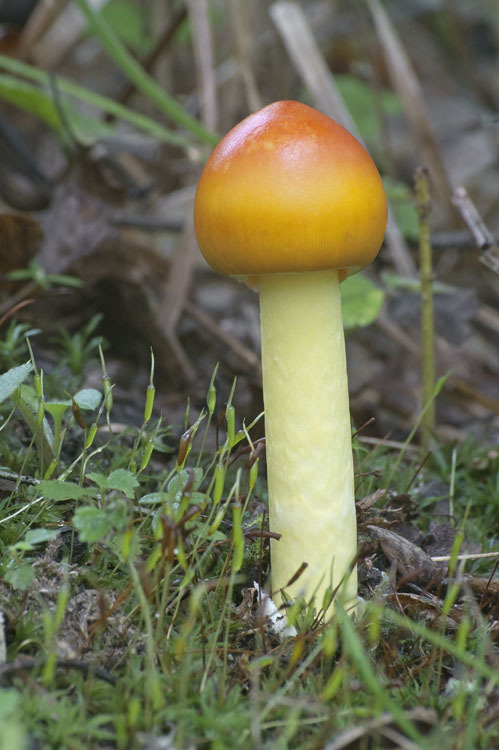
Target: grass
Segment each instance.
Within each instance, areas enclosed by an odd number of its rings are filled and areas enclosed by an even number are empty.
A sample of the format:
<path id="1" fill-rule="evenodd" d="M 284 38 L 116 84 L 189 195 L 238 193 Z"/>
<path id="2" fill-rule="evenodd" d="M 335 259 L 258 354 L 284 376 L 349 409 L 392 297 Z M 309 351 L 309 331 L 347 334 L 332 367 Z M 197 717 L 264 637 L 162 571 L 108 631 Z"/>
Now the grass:
<path id="1" fill-rule="evenodd" d="M 493 560 L 459 563 L 457 542 L 448 576 L 426 592 L 420 581 L 391 585 L 389 564 L 364 532 L 362 512 L 363 558 L 380 571 L 353 620 L 338 605 L 335 617 L 324 623 L 300 603 L 288 613 L 298 635 L 280 640 L 258 606 L 257 582 L 264 582 L 268 572 L 264 477 L 258 470 L 261 449 L 251 441 L 252 426 L 240 425 L 232 404 L 218 405 L 215 375 L 209 386 L 206 408 L 195 422 L 186 417 L 180 441 L 154 409 L 154 362 L 144 398 L 143 424 L 114 433 L 112 387 L 100 349 L 103 384 L 100 391 L 82 388 L 86 371 L 70 369 L 72 340 L 79 352 L 93 337 L 93 325 L 78 337 L 61 336 L 65 354 L 55 373 L 42 373 L 35 363 L 9 371 L 0 384 L 2 395 L 0 538 L 1 597 L 6 642 L 0 692 L 1 748 L 22 749 L 34 737 L 46 748 L 138 748 L 152 746 L 152 737 L 170 737 L 172 747 L 310 748 L 341 747 L 342 731 L 359 736 L 357 747 L 383 747 L 387 737 L 396 738 L 399 747 L 491 748 L 499 738 L 496 712 L 499 682 L 493 600 L 472 593 L 463 568 L 486 579 L 493 571 Z M 498 549 L 493 530 L 497 514 L 497 457 L 471 442 L 458 447 L 437 446 L 410 489 L 413 526 L 425 530 L 432 521 L 438 497 L 418 500 L 420 489 L 437 479 L 451 487 L 455 523 L 487 549 Z M 364 497 L 381 487 L 397 456 L 382 447 L 370 450 L 355 440 L 356 463 L 364 476 L 357 497 Z M 419 465 L 405 454 L 391 480 L 391 487 L 370 512 L 386 520 L 395 499 L 405 492 Z M 16 325 L 4 350 L 23 359 Z M 100 355 L 94 345 L 86 347 L 87 364 Z"/>

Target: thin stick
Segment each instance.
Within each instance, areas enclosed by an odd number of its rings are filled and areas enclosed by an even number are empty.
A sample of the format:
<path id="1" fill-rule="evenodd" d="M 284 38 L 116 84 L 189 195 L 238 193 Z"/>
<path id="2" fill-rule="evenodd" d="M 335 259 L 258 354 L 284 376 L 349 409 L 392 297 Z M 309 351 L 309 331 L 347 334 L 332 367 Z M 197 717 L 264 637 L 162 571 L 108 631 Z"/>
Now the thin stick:
<path id="1" fill-rule="evenodd" d="M 499 274 L 499 248 L 498 244 L 481 217 L 476 207 L 468 195 L 466 189 L 461 186 L 454 189 L 452 199 L 453 203 L 457 208 L 463 220 L 467 225 L 479 250 L 481 250 L 480 261 L 490 269 Z"/>
<path id="2" fill-rule="evenodd" d="M 406 446 L 404 442 L 389 440 L 389 439 L 367 436 L 359 435 L 358 438 L 359 442 L 364 443 L 369 445 L 373 445 L 383 447 L 392 448 L 398 450 L 406 449 L 410 450 L 414 450 L 415 446 Z"/>
<path id="3" fill-rule="evenodd" d="M 435 378 L 435 337 L 434 332 L 432 255 L 429 220 L 430 204 L 429 182 L 427 170 L 423 168 L 417 168 L 415 176 L 415 185 L 417 205 L 419 216 L 419 251 L 421 290 L 421 325 L 422 347 L 422 400 L 425 411 L 421 419 L 421 444 L 427 454 L 429 448 L 430 441 L 435 428 L 435 404 L 434 400 Z"/>
<path id="4" fill-rule="evenodd" d="M 246 0 L 229 0 L 230 27 L 232 32 L 234 51 L 242 81 L 245 89 L 246 99 L 249 110 L 253 112 L 259 110 L 263 105 L 262 99 L 259 92 L 252 66 L 252 31 L 250 23 L 249 6 Z"/>
<path id="5" fill-rule="evenodd" d="M 425 456 L 421 462 L 410 480 L 405 490 L 406 495 L 408 493 L 415 480 L 430 457 L 432 455 L 430 450 Z"/>
<path id="6" fill-rule="evenodd" d="M 492 552 L 484 553 L 469 554 L 465 554 L 457 555 L 455 559 L 458 560 L 469 560 L 488 559 L 492 559 L 499 558 L 499 551 Z M 451 560 L 451 554 L 446 556 L 434 556 L 430 558 L 434 562 L 447 562 Z"/>
<path id="7" fill-rule="evenodd" d="M 258 357 L 252 350 L 245 346 L 234 336 L 220 327 L 205 313 L 199 309 L 187 299 L 183 308 L 186 313 L 211 335 L 217 338 L 252 369 L 258 377 L 260 372 L 260 365 Z"/>
<path id="8" fill-rule="evenodd" d="M 25 307 L 34 303 L 36 299 L 32 298 L 28 298 L 19 302 L 12 307 L 4 314 L 0 318 L 0 326 L 10 317 L 14 315 L 21 309 Z"/>
<path id="9" fill-rule="evenodd" d="M 141 64 L 146 72 L 150 73 L 158 61 L 161 56 L 166 50 L 181 25 L 185 21 L 187 14 L 187 10 L 184 6 L 179 8 L 160 35 L 153 49 L 145 58 Z M 136 86 L 132 81 L 128 81 L 115 98 L 119 103 L 126 104 L 136 90 Z M 108 115 L 106 119 L 109 121 L 114 119 L 114 115 Z"/>
<path id="10" fill-rule="evenodd" d="M 21 59 L 26 59 L 59 13 L 66 0 L 40 0 L 35 6 L 21 32 L 17 54 Z"/>
<path id="11" fill-rule="evenodd" d="M 213 42 L 211 27 L 208 11 L 208 5 L 207 0 L 187 0 L 187 7 L 192 30 L 194 53 L 196 68 L 197 85 L 201 116 L 202 121 L 207 128 L 213 131 L 216 129 L 218 118 L 217 87 L 215 73 Z"/>
<path id="12" fill-rule="evenodd" d="M 461 216 L 473 236 L 477 248 L 483 250 L 492 247 L 496 244 L 493 236 L 485 224 L 476 207 L 463 186 L 458 186 L 453 190 L 452 200 L 454 204 L 458 209 Z"/>
<path id="13" fill-rule="evenodd" d="M 26 510 L 32 507 L 36 504 L 44 500 L 44 495 L 38 497 L 34 500 L 23 506 L 16 511 L 9 515 L 1 519 L 0 520 L 0 524 L 4 524 L 22 513 Z"/>
<path id="14" fill-rule="evenodd" d="M 375 421 L 375 417 L 371 417 L 360 427 L 352 434 L 352 439 L 359 435 L 364 429 Z"/>

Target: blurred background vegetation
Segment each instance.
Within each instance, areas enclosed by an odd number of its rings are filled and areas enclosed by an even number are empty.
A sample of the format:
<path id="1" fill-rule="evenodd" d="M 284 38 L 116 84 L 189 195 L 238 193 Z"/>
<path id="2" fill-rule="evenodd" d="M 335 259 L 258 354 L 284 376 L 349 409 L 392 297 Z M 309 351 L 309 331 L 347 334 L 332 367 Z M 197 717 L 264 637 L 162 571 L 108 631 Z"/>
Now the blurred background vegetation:
<path id="1" fill-rule="evenodd" d="M 19 242 L 3 249 L 3 272 L 28 268 L 4 287 L 3 312 L 22 298 L 27 283 L 32 300 L 17 317 L 44 330 L 35 345 L 43 351 L 61 323 L 72 330 L 100 314 L 98 332 L 109 341 L 118 388 L 141 379 L 152 345 L 163 380 L 161 392 L 173 423 L 178 421 L 187 393 L 197 407 L 217 360 L 221 387 L 228 393 L 234 374 L 239 374 L 238 406 L 249 418 L 261 409 L 256 296 L 232 280 L 219 278 L 206 267 L 197 250 L 191 222 L 193 195 L 202 166 L 217 138 L 247 114 L 272 101 L 289 98 L 307 102 L 343 123 L 364 141 L 381 170 L 392 210 L 386 243 L 376 264 L 362 277 L 347 282 L 344 291 L 353 414 L 357 423 L 376 417 L 366 434 L 404 436 L 420 408 L 419 283 L 417 265 L 418 217 L 413 195 L 414 171 L 426 166 L 431 176 L 431 222 L 436 299 L 437 375 L 452 371 L 438 404 L 437 424 L 441 437 L 461 440 L 471 433 L 496 440 L 499 425 L 497 270 L 487 259 L 499 230 L 498 140 L 499 136 L 499 10 L 493 0 L 413 0 L 409 2 L 318 0 L 273 3 L 268 0 L 80 0 L 52 3 L 4 0 L 0 5 L 2 56 L 0 60 L 0 193 L 6 217 L 14 210 L 27 221 L 17 227 Z M 80 289 L 36 283 L 36 263 L 49 275 L 71 275 L 83 282 Z M 489 231 L 487 241 L 469 229 L 469 200 Z M 465 188 L 465 206 L 455 198 L 458 189 Z"/>

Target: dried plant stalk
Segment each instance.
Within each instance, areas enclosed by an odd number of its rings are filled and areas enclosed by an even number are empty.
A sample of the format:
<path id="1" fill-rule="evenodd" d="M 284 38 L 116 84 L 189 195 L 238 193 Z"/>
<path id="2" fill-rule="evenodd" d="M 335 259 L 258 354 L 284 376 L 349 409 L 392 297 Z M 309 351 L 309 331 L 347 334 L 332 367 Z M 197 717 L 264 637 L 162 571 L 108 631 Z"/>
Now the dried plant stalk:
<path id="1" fill-rule="evenodd" d="M 30 60 L 30 53 L 33 47 L 40 39 L 62 9 L 66 0 L 40 0 L 33 9 L 27 22 L 22 30 L 19 42 L 18 53 L 19 57 L 26 60 Z"/>
<path id="2" fill-rule="evenodd" d="M 206 127 L 213 131 L 217 129 L 218 115 L 218 110 L 216 92 L 216 77 L 214 67 L 213 40 L 208 12 L 208 5 L 207 0 L 187 0 L 188 13 L 192 25 L 194 49 L 198 81 L 198 92 L 200 104 L 201 118 Z"/>
<path id="3" fill-rule="evenodd" d="M 390 20 L 388 15 L 378 0 L 366 0 L 371 13 L 392 84 L 400 99 L 415 140 L 421 153 L 422 161 L 426 164 L 431 166 L 431 172 L 437 192 L 442 198 L 444 207 L 451 218 L 455 218 L 455 211 L 450 200 L 451 192 L 451 186 L 442 157 L 433 132 L 426 108 L 420 82 L 406 53 L 398 35 Z"/>
<path id="4" fill-rule="evenodd" d="M 485 224 L 476 207 L 464 187 L 460 186 L 455 188 L 452 198 L 453 202 L 470 231 L 477 247 L 481 250 L 480 261 L 491 270 L 499 274 L 499 246 L 489 229 Z"/>
<path id="5" fill-rule="evenodd" d="M 198 251 L 194 233 L 193 221 L 191 220 L 186 223 L 173 260 L 168 279 L 164 285 L 161 297 L 161 303 L 157 311 L 156 320 L 157 329 L 161 334 L 174 356 L 187 381 L 193 381 L 195 377 L 195 371 L 177 338 L 176 331 L 179 320 L 185 307 Z"/>
<path id="6" fill-rule="evenodd" d="M 296 2 L 281 1 L 273 4 L 270 9 L 270 14 L 294 65 L 305 85 L 313 96 L 315 105 L 325 114 L 335 120 L 357 137 L 362 143 L 362 138 L 335 82 L 333 74 L 329 68 L 318 46 L 307 19 L 302 9 Z M 389 208 L 388 222 L 386 235 L 390 254 L 397 272 L 401 275 L 409 277 L 416 277 L 416 268 L 403 237 Z"/>
<path id="7" fill-rule="evenodd" d="M 83 15 L 75 5 L 71 4 L 65 7 L 57 16 L 35 46 L 31 47 L 29 56 L 31 61 L 40 67 L 49 70 L 57 66 L 73 48 L 78 42 L 86 27 L 86 21 Z M 101 10 L 110 0 L 87 0 L 93 10 Z"/>
<path id="8" fill-rule="evenodd" d="M 435 344 L 433 298 L 433 285 L 432 252 L 430 238 L 430 226 L 429 222 L 430 202 L 429 180 L 427 170 L 420 167 L 416 172 L 415 179 L 416 198 L 419 217 L 419 248 L 421 291 L 421 326 L 422 348 L 422 391 L 423 413 L 421 419 L 421 444 L 426 453 L 429 449 L 430 441 L 435 429 L 435 401 L 434 397 L 435 383 Z"/>
<path id="9" fill-rule="evenodd" d="M 287 2 L 283 1 L 274 3 L 270 9 L 270 14 L 292 61 L 294 66 L 313 97 L 316 106 L 325 114 L 333 118 L 346 129 L 358 136 L 356 126 L 350 113 L 344 102 L 331 73 L 318 46 L 303 10 L 296 2 Z"/>
<path id="10" fill-rule="evenodd" d="M 230 23 L 234 42 L 235 53 L 240 73 L 244 86 L 248 104 L 251 111 L 258 111 L 263 105 L 251 64 L 251 39 L 249 31 L 248 6 L 246 0 L 229 0 Z"/>

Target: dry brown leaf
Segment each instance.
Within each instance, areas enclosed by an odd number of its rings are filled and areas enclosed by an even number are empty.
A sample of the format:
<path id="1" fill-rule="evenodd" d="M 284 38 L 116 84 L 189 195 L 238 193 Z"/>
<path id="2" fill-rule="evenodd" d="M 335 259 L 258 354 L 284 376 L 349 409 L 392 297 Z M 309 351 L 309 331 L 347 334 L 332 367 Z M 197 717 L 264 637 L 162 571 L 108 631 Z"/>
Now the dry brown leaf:
<path id="1" fill-rule="evenodd" d="M 427 594 L 421 595 L 413 593 L 399 592 L 396 594 L 390 594 L 387 598 L 402 607 L 406 615 L 415 619 L 422 620 L 428 625 L 432 627 L 443 627 L 447 630 L 454 631 L 457 629 L 462 613 L 460 608 L 454 605 L 451 611 L 451 615 L 445 616 L 442 615 L 442 609 L 443 603 L 441 599 Z"/>
<path id="2" fill-rule="evenodd" d="M 397 725 L 390 714 L 386 713 L 367 722 L 362 726 L 357 726 L 340 733 L 333 741 L 325 746 L 324 750 L 363 750 L 367 747 L 375 747 L 379 750 L 387 750 L 395 748 L 399 750 L 418 750 L 418 746 L 410 739 L 401 735 Z M 437 714 L 432 710 L 419 707 L 407 712 L 407 717 L 410 721 L 414 722 L 421 733 L 427 733 L 437 725 Z"/>
<path id="3" fill-rule="evenodd" d="M 412 581 L 423 580 L 427 583 L 442 577 L 442 573 L 427 554 L 419 547 L 398 534 L 388 530 L 370 524 L 367 528 L 380 542 L 383 552 L 390 562 L 396 562 L 399 573 L 405 577 L 410 576 Z"/>
<path id="4" fill-rule="evenodd" d="M 386 495 L 387 489 L 379 489 L 374 492 L 360 500 L 355 504 L 360 513 L 365 513 L 381 499 Z"/>

